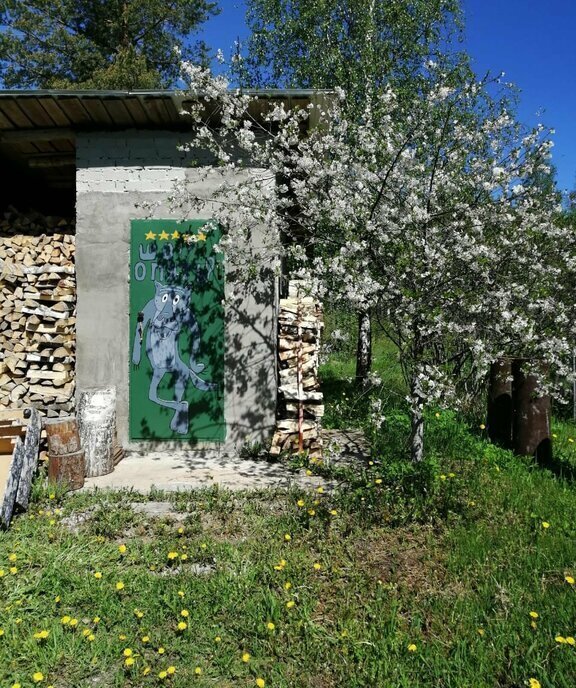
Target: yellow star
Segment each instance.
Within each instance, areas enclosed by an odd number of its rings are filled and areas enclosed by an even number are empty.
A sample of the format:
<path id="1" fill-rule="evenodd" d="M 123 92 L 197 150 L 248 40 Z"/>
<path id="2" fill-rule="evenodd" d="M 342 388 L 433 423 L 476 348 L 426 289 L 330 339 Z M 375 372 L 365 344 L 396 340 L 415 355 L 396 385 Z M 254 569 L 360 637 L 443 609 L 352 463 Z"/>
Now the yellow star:
<path id="1" fill-rule="evenodd" d="M 169 238 L 169 236 L 167 232 L 163 230 L 159 235 L 159 240 L 168 240 Z"/>
<path id="2" fill-rule="evenodd" d="M 199 232 L 197 236 L 197 240 L 200 241 L 205 241 L 206 239 L 206 234 L 202 233 L 204 232 Z"/>
<path id="3" fill-rule="evenodd" d="M 179 232 L 176 230 L 172 233 L 171 238 L 177 240 L 180 236 Z"/>
<path id="4" fill-rule="evenodd" d="M 156 238 L 156 234 L 150 230 L 149 232 L 145 234 L 145 239 L 148 240 L 153 240 Z"/>

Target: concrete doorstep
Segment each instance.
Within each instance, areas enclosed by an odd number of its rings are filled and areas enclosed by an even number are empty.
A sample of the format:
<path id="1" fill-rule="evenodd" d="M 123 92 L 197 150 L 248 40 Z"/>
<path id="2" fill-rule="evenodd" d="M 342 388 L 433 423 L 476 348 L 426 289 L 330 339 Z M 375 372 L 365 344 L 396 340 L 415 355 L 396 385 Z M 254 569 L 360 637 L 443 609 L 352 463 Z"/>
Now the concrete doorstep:
<path id="1" fill-rule="evenodd" d="M 263 460 L 259 461 L 226 456 L 212 456 L 198 452 L 184 452 L 128 453 L 118 464 L 113 472 L 103 476 L 86 478 L 83 492 L 95 489 L 129 489 L 142 493 L 149 493 L 152 488 L 165 491 L 179 491 L 209 487 L 216 484 L 224 488 L 235 490 L 274 488 L 286 489 L 296 486 L 306 489 L 313 489 L 319 486 L 331 487 L 329 483 L 321 477 L 307 475 L 304 469 L 294 472 L 290 470 L 281 462 L 273 463 Z"/>

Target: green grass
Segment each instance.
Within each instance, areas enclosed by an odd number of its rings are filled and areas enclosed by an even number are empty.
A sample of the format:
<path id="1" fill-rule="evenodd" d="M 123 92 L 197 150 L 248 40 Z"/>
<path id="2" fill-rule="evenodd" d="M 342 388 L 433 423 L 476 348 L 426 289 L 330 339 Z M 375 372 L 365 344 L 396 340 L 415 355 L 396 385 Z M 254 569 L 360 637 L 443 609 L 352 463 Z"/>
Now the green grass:
<path id="1" fill-rule="evenodd" d="M 30 514 L 18 517 L 9 531 L 0 536 L 0 594 L 0 686 L 33 685 L 33 673 L 42 672 L 44 686 L 252 686 L 262 677 L 268 686 L 519 687 L 533 676 L 546 688 L 571 688 L 576 674 L 576 647 L 555 641 L 555 636 L 576 637 L 576 587 L 565 580 L 576 575 L 576 498 L 573 485 L 478 440 L 479 454 L 440 466 L 433 461 L 409 476 L 396 464 L 374 462 L 356 473 L 356 481 L 335 495 L 269 492 L 234 494 L 216 489 L 168 497 L 182 514 L 182 523 L 148 518 L 135 514 L 129 493 L 66 496 L 53 499 L 38 485 Z M 69 515 L 88 511 L 89 518 L 73 534 L 61 521 Z M 126 668 L 124 650 L 131 649 L 134 665 Z M 172 665 L 177 671 L 163 679 L 158 675 Z M 208 566 L 208 574 L 195 574 L 197 565 Z M 78 620 L 75 628 L 60 621 L 68 617 Z M 46 639 L 33 638 L 41 630 L 49 631 Z"/>
<path id="2" fill-rule="evenodd" d="M 374 353 L 383 384 L 363 393 L 351 380 L 354 370 L 347 352 L 333 355 L 323 369 L 329 424 L 369 428 L 366 418 L 374 398 L 382 399 L 386 420 L 380 430 L 371 429 L 372 458 L 351 468 L 300 458 L 295 463 L 337 481 L 342 487 L 333 493 L 271 492 L 233 493 L 215 488 L 171 495 L 153 494 L 150 498 L 171 500 L 178 519 L 149 518 L 135 512 L 134 503 L 148 499 L 132 493 L 61 494 L 45 486 L 42 476 L 36 481 L 29 513 L 16 517 L 10 530 L 0 534 L 0 687 L 35 685 L 34 673 L 43 674 L 39 686 L 59 688 L 106 688 L 115 686 L 252 687 L 261 678 L 269 688 L 524 688 L 533 678 L 544 688 L 573 688 L 576 671 L 576 446 L 576 426 L 567 422 L 554 423 L 555 463 L 547 470 L 487 443 L 481 417 L 469 420 L 453 412 L 430 409 L 426 417 L 426 461 L 417 466 L 405 461 L 408 418 L 402 399 L 405 394 L 393 347 L 377 340 Z M 73 529 L 68 521 L 81 517 Z"/>

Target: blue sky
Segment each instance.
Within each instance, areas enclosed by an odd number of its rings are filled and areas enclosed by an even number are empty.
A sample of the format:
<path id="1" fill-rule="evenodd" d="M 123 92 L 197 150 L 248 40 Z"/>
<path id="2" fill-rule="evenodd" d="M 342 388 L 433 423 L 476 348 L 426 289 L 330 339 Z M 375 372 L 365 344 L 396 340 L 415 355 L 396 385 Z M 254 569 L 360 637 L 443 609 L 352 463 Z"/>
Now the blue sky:
<path id="1" fill-rule="evenodd" d="M 535 0 L 463 0 L 466 25 L 465 46 L 472 59 L 477 74 L 505 72 L 505 80 L 514 82 L 520 91 L 519 119 L 527 124 L 532 125 L 541 122 L 555 129 L 553 155 L 559 189 L 573 189 L 576 185 L 576 2 L 572 0 L 548 0 L 542 3 Z M 202 34 L 207 43 L 214 49 L 219 48 L 228 56 L 235 40 L 247 38 L 247 32 L 244 22 L 244 0 L 220 0 L 221 14 L 208 22 Z"/>

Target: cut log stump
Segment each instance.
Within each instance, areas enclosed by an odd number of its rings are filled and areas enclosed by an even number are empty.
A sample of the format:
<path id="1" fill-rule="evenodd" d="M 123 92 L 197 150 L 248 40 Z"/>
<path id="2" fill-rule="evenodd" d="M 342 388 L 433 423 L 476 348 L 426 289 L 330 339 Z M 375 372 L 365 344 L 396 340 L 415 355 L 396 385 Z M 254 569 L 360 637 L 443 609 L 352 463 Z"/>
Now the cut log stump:
<path id="1" fill-rule="evenodd" d="M 53 456 L 49 455 L 48 468 L 48 476 L 49 482 L 65 487 L 70 490 L 76 490 L 82 488 L 84 484 L 85 470 L 85 454 L 83 449 L 79 451 L 67 454 L 62 454 Z"/>

